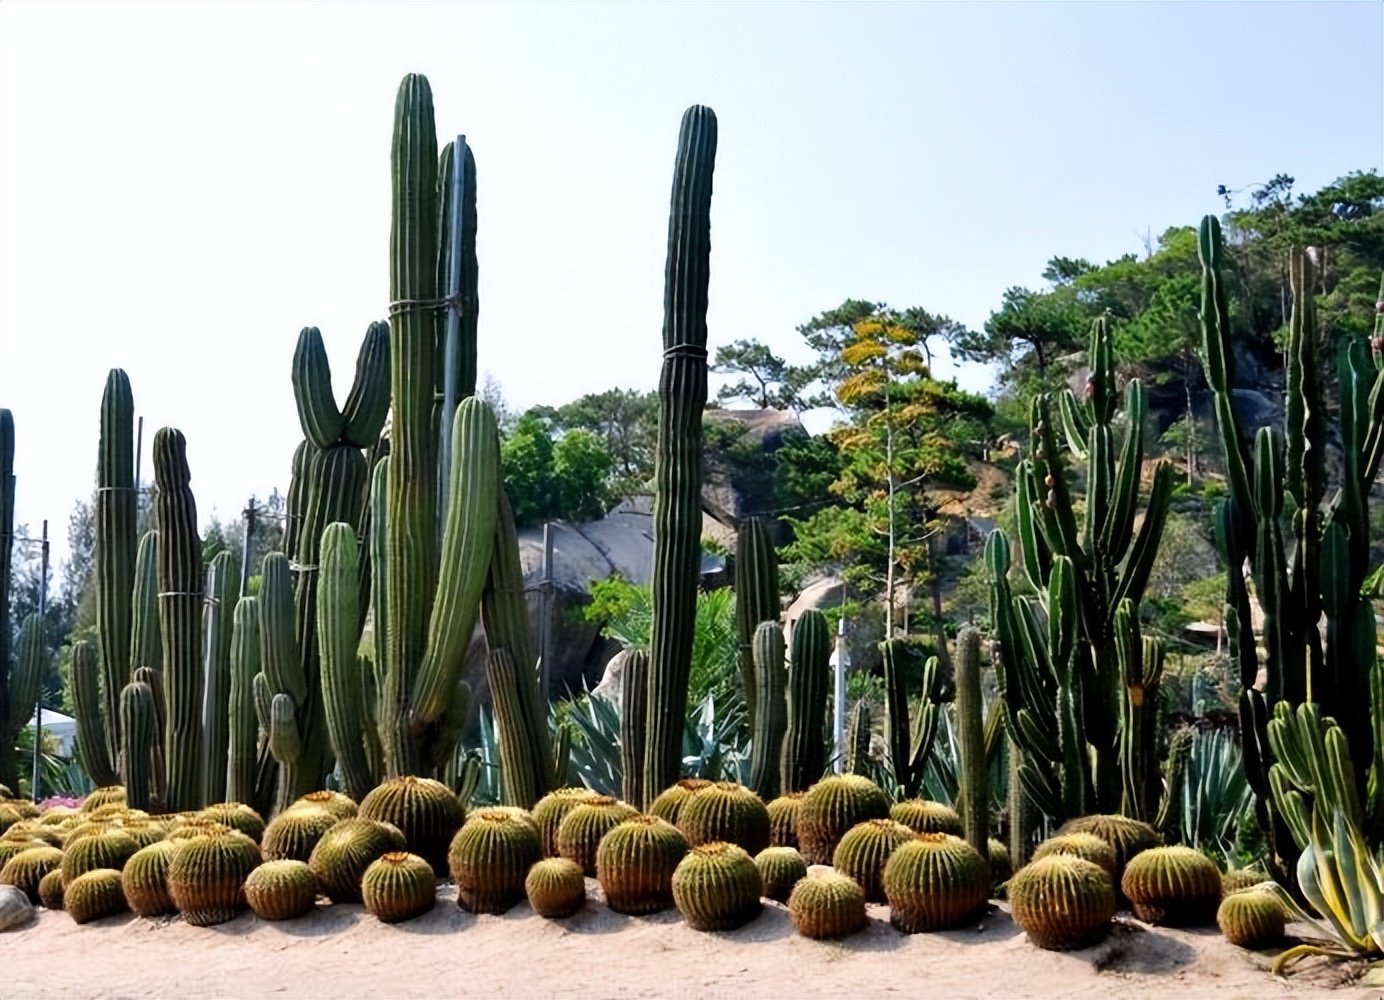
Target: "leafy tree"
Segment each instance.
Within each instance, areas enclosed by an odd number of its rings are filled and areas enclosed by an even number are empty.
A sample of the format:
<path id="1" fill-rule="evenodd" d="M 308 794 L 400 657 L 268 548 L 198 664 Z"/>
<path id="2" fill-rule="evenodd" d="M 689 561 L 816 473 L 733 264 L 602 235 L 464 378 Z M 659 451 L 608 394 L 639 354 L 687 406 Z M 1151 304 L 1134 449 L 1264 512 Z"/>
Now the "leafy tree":
<path id="1" fill-rule="evenodd" d="M 520 416 L 502 443 L 502 459 L 506 488 L 518 526 L 528 526 L 554 519 L 577 521 L 591 520 L 605 515 L 610 497 L 609 486 L 612 459 L 601 438 L 593 432 L 579 429 L 560 431 L 544 411 L 534 409 Z"/>
<path id="2" fill-rule="evenodd" d="M 654 392 L 614 388 L 600 393 L 588 394 L 553 411 L 552 418 L 559 429 L 589 431 L 599 436 L 612 460 L 612 476 L 611 491 L 614 496 L 625 497 L 644 490 L 653 474 L 653 458 L 657 435 L 658 395 Z"/>
<path id="3" fill-rule="evenodd" d="M 829 397 L 806 394 L 806 390 L 817 380 L 817 372 L 814 366 L 794 366 L 774 354 L 768 346 L 759 341 L 742 339 L 718 348 L 712 370 L 716 373 L 741 376 L 735 383 L 722 386 L 718 391 L 718 399 L 725 402 L 745 400 L 762 409 L 767 408 L 800 411 L 829 404 Z"/>

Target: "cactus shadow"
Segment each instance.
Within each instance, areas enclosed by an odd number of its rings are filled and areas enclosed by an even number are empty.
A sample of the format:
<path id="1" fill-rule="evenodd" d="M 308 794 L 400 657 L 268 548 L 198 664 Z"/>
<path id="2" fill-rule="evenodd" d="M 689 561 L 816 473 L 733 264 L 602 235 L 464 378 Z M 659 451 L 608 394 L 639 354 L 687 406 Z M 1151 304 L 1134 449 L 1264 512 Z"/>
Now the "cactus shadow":
<path id="1" fill-rule="evenodd" d="M 571 917 L 551 919 L 553 924 L 570 933 L 588 935 L 597 935 L 618 933 L 632 926 L 657 925 L 672 925 L 680 923 L 681 919 L 675 910 L 671 909 L 644 915 L 622 914 L 610 909 L 602 900 L 588 898 L 586 904 Z M 528 919 L 535 916 L 531 908 L 524 903 L 513 911 Z"/>
<path id="2" fill-rule="evenodd" d="M 1102 942 L 1089 948 L 1071 952 L 1073 956 L 1085 958 L 1098 973 L 1165 975 L 1175 974 L 1193 963 L 1198 955 L 1193 947 L 1158 928 L 1117 920 L 1107 938 Z"/>
<path id="3" fill-rule="evenodd" d="M 1001 941 L 1020 936 L 1024 933 L 1013 921 L 1008 911 L 991 903 L 980 915 L 962 926 L 933 933 L 952 941 L 963 944 L 983 944 Z"/>
<path id="4" fill-rule="evenodd" d="M 306 938 L 328 936 L 344 932 L 359 923 L 364 912 L 360 904 L 319 904 L 313 912 L 297 919 L 273 922 L 275 929 L 289 936 Z M 236 927 L 247 918 L 240 918 L 224 925 L 228 933 L 245 933 Z"/>
<path id="5" fill-rule="evenodd" d="M 444 935 L 462 932 L 475 924 L 477 920 L 476 916 L 457 905 L 454 895 L 449 897 L 439 896 L 435 905 L 430 911 L 412 919 L 392 924 L 386 925 L 390 930 L 414 935 Z"/>

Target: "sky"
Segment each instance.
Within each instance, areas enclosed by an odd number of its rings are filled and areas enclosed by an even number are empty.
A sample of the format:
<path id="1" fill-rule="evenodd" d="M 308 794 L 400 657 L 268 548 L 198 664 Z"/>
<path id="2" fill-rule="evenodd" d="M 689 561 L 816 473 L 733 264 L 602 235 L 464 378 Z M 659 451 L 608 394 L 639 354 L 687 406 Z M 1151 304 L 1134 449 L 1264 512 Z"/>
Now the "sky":
<path id="1" fill-rule="evenodd" d="M 738 3 L 734 4 L 32 3 L 0 3 L 0 401 L 16 419 L 17 521 L 49 520 L 61 557 L 69 512 L 93 487 L 100 397 L 108 368 L 126 369 L 145 425 L 143 471 L 156 427 L 183 429 L 201 517 L 234 518 L 248 497 L 285 489 L 298 430 L 290 382 L 291 351 L 303 325 L 322 329 L 342 400 L 366 325 L 387 311 L 391 111 L 400 78 L 419 71 L 431 81 L 441 141 L 464 132 L 477 160 L 481 370 L 498 380 L 511 407 L 560 403 L 613 386 L 651 388 L 657 384 L 669 191 L 680 115 L 689 104 L 710 104 L 720 123 L 712 205 L 710 345 L 757 337 L 795 360 L 808 360 L 795 326 L 850 297 L 926 308 L 979 328 L 1010 285 L 1039 286 L 1045 262 L 1057 253 L 1100 261 L 1143 250 L 1146 238 L 1224 208 L 1215 186 L 1244 189 L 1286 171 L 1306 193 L 1351 170 L 1384 167 L 1384 4 L 1354 3 Z M 942 373 L 984 390 L 990 373 L 943 365 Z"/>

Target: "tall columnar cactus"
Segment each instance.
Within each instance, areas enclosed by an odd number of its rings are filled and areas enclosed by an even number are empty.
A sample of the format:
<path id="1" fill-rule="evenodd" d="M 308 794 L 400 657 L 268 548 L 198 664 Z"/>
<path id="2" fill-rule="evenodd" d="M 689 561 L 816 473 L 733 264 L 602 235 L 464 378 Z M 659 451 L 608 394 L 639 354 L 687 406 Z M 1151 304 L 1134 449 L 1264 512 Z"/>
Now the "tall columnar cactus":
<path id="1" fill-rule="evenodd" d="M 443 418 L 444 381 L 450 364 L 455 377 L 458 400 L 475 394 L 477 375 L 478 267 L 475 243 L 477 226 L 476 197 L 476 169 L 474 157 L 468 143 L 463 161 L 462 202 L 460 209 L 461 237 L 460 335 L 455 356 L 448 360 L 445 348 L 445 322 L 437 325 L 436 387 L 434 399 L 434 421 L 439 424 Z M 455 142 L 447 142 L 442 150 L 438 170 L 438 206 L 436 287 L 439 297 L 452 294 L 451 280 L 455 269 L 452 255 L 453 185 L 455 162 Z"/>
<path id="2" fill-rule="evenodd" d="M 209 803 L 226 801 L 229 740 L 231 670 L 231 654 L 234 615 L 240 576 L 238 556 L 232 550 L 223 550 L 212 559 L 207 576 L 207 595 L 203 621 L 206 689 L 203 722 L 205 734 L 205 757 L 202 798 Z"/>
<path id="3" fill-rule="evenodd" d="M 42 679 L 48 668 L 49 654 L 47 649 L 45 623 L 38 614 L 29 614 L 20 627 L 14 662 L 5 677 L 6 713 L 0 720 L 0 742 L 10 755 L 14 753 L 14 745 L 19 733 L 28 723 L 41 690 Z M 15 784 L 8 786 L 17 793 L 19 776 L 16 765 Z M 2 622 L 0 626 L 8 630 L 8 622 Z M 39 797 L 38 790 L 33 790 L 35 799 Z"/>
<path id="4" fill-rule="evenodd" d="M 1384 453 L 1384 374 L 1365 341 L 1347 338 L 1334 360 L 1340 390 L 1338 436 L 1327 424 L 1328 407 L 1321 375 L 1329 360 L 1322 352 L 1312 293 L 1316 280 L 1313 253 L 1295 249 L 1290 253 L 1289 272 L 1294 302 L 1289 328 L 1285 429 L 1261 427 L 1250 442 L 1234 410 L 1235 363 L 1225 269 L 1227 262 L 1219 222 L 1209 215 L 1200 223 L 1199 250 L 1202 266 L 1202 324 L 1207 381 L 1214 393 L 1230 494 L 1217 511 L 1217 541 L 1227 565 L 1226 620 L 1231 657 L 1240 672 L 1240 710 L 1247 777 L 1256 795 L 1257 813 L 1282 864 L 1291 864 L 1297 849 L 1271 781 L 1276 752 L 1269 729 L 1282 701 L 1293 707 L 1309 702 L 1338 723 L 1346 746 L 1357 759 L 1384 760 L 1384 704 L 1366 693 L 1377 689 L 1376 627 L 1372 601 L 1362 592 L 1370 567 L 1370 496 Z M 1356 797 L 1374 804 L 1367 823 L 1376 844 L 1384 839 L 1384 795 L 1369 796 L 1368 768 L 1359 768 L 1352 777 Z M 1262 638 L 1266 684 L 1256 687 L 1259 662 L 1246 579 L 1239 569 L 1248 559 L 1263 617 Z M 1339 442 L 1343 465 L 1338 494 L 1327 503 L 1327 443 Z M 1291 558 L 1283 525 L 1287 509 L 1293 510 Z M 1378 312 L 1376 332 L 1384 335 L 1384 312 Z"/>
<path id="5" fill-rule="evenodd" d="M 767 518 L 754 517 L 746 520 L 738 530 L 736 539 L 734 591 L 737 628 L 740 646 L 740 665 L 747 712 L 750 719 L 757 720 L 757 682 L 753 643 L 756 630 L 762 622 L 778 620 L 780 613 L 778 562 L 771 535 L 771 523 Z"/>
<path id="6" fill-rule="evenodd" d="M 886 718 L 885 735 L 889 753 L 889 763 L 897 783 L 905 798 L 915 798 L 919 794 L 928 758 L 935 740 L 941 708 L 939 665 L 937 657 L 929 657 L 924 666 L 921 687 L 921 699 L 917 716 L 910 725 L 909 696 L 902 664 L 908 652 L 905 642 L 894 639 L 881 643 L 886 699 Z"/>
<path id="7" fill-rule="evenodd" d="M 1120 734 L 1123 785 L 1122 814 L 1131 818 L 1151 823 L 1156 817 L 1163 784 L 1161 772 L 1155 765 L 1155 742 L 1158 719 L 1158 690 L 1163 667 L 1163 646 L 1157 639 L 1141 636 L 1136 608 L 1127 598 L 1117 608 L 1115 620 L 1116 649 L 1125 693 Z"/>
<path id="8" fill-rule="evenodd" d="M 787 724 L 781 760 L 781 783 L 783 791 L 803 791 L 812 786 L 825 771 L 824 735 L 825 713 L 830 670 L 829 663 L 832 647 L 830 630 L 824 614 L 814 609 L 804 612 L 793 627 L 790 665 L 788 675 Z"/>
<path id="9" fill-rule="evenodd" d="M 120 691 L 119 715 L 121 732 L 121 746 L 119 766 L 129 808 L 147 811 L 150 807 L 152 786 L 151 753 L 155 727 L 154 694 L 148 685 L 137 682 L 129 682 Z"/>
<path id="10" fill-rule="evenodd" d="M 785 646 L 782 630 L 776 618 L 761 622 L 754 632 L 752 646 L 757 704 L 752 742 L 750 787 L 766 801 L 777 797 L 780 791 L 782 750 L 788 723 L 785 693 L 787 675 L 784 664 Z"/>
<path id="11" fill-rule="evenodd" d="M 984 718 L 980 678 L 980 633 L 972 627 L 965 627 L 958 635 L 955 665 L 956 683 L 956 715 L 960 746 L 961 793 L 965 838 L 983 859 L 989 857 L 989 769 L 985 749 Z"/>
<path id="12" fill-rule="evenodd" d="M 652 797 L 645 794 L 643 765 L 647 716 L 649 659 L 646 650 L 626 649 L 616 655 L 623 661 L 619 674 L 621 679 L 620 710 L 620 739 L 622 774 L 621 798 L 643 811 L 648 807 Z"/>
<path id="13" fill-rule="evenodd" d="M 246 803 L 255 801 L 259 729 L 253 698 L 254 677 L 260 672 L 260 631 L 259 598 L 247 595 L 237 602 L 234 611 L 230 657 L 230 684 L 228 708 L 227 800 Z"/>
<path id="14" fill-rule="evenodd" d="M 366 666 L 358 657 L 359 605 L 358 547 L 353 529 L 345 522 L 336 522 L 327 527 L 320 541 L 319 595 L 317 605 L 317 634 L 320 644 L 320 663 L 325 715 L 332 749 L 349 795 L 359 801 L 376 785 L 378 776 L 372 772 L 362 734 L 362 724 L 366 717 L 363 700 L 366 687 L 363 676 Z"/>
<path id="15" fill-rule="evenodd" d="M 1134 532 L 1144 452 L 1146 397 L 1138 379 L 1126 385 L 1124 440 L 1117 441 L 1118 405 L 1108 317 L 1093 323 L 1088 358 L 1090 368 L 1083 400 L 1066 391 L 1055 398 L 1045 393 L 1034 400 L 1031 420 L 1032 446 L 1017 475 L 1017 521 L 1025 574 L 1038 594 L 1037 600 L 1011 597 L 1005 577 L 1009 562 L 1007 537 L 998 532 L 987 549 L 1004 696 L 1022 754 L 1025 785 L 1035 804 L 1055 819 L 1096 809 L 1114 811 L 1122 802 L 1124 781 L 1120 737 L 1124 685 L 1117 654 L 1115 617 L 1123 600 L 1138 610 L 1166 520 L 1174 476 L 1170 465 L 1159 463 L 1139 531 Z M 1085 464 L 1085 513 L 1079 520 L 1063 452 Z M 1138 764 L 1156 774 L 1156 762 L 1139 757 Z M 1150 779 L 1142 774 L 1128 779 L 1144 787 Z M 1037 610 L 1047 611 L 1048 625 L 1044 630 Z"/>
<path id="16" fill-rule="evenodd" d="M 100 654 L 96 644 L 86 640 L 78 640 L 72 647 L 70 669 L 70 685 L 78 733 L 82 764 L 88 775 L 98 787 L 107 787 L 120 783 L 115 764 L 102 737 L 105 729 L 100 675 Z"/>
<path id="17" fill-rule="evenodd" d="M 281 553 L 272 552 L 265 555 L 261 571 L 261 589 L 258 599 L 261 671 L 253 683 L 263 689 L 261 697 L 269 706 L 266 729 L 269 748 L 279 767 L 274 811 L 280 811 L 302 795 L 317 788 L 321 775 L 315 774 L 311 762 L 324 756 L 321 747 L 311 744 L 314 737 L 323 738 L 325 734 L 311 732 L 308 723 L 313 707 L 294 628 L 295 606 L 288 558 Z"/>
<path id="18" fill-rule="evenodd" d="M 701 556 L 701 524 L 702 422 L 707 390 L 706 322 L 710 251 L 710 207 L 717 134 L 716 116 L 709 107 L 693 106 L 684 114 L 680 131 L 671 202 L 665 282 L 663 344 L 664 358 L 660 381 L 659 428 L 655 467 L 655 548 L 653 578 L 653 616 L 645 780 L 646 789 L 663 789 L 675 782 L 680 773 Z"/>
<path id="19" fill-rule="evenodd" d="M 135 577 L 137 496 L 134 469 L 134 404 L 129 380 L 124 371 L 113 368 L 108 375 L 101 405 L 99 458 L 97 466 L 95 565 L 96 573 L 96 621 L 103 676 L 104 734 L 107 758 L 114 760 L 121 751 L 119 705 L 133 665 L 131 661 L 131 616 Z"/>
<path id="20" fill-rule="evenodd" d="M 155 434 L 153 453 L 157 491 L 156 512 L 159 535 L 158 581 L 168 719 L 164 753 L 167 771 L 167 809 L 180 811 L 202 807 L 201 768 L 203 741 L 201 718 L 204 689 L 202 654 L 202 606 L 203 602 L 201 546 L 186 454 L 186 441 L 181 431 L 164 427 Z"/>

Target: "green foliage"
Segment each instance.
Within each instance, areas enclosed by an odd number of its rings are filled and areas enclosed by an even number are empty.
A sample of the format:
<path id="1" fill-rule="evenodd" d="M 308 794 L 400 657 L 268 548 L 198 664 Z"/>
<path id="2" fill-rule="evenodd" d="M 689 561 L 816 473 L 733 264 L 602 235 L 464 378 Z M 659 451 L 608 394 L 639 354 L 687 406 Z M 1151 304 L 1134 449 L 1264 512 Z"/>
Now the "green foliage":
<path id="1" fill-rule="evenodd" d="M 609 481 L 614 462 L 604 442 L 592 431 L 581 429 L 558 431 L 550 420 L 532 410 L 521 416 L 504 441 L 501 452 L 506 488 L 518 527 L 524 527 L 550 520 L 588 521 L 604 516 L 611 500 Z"/>
<path id="2" fill-rule="evenodd" d="M 720 401 L 747 401 L 760 408 L 773 408 L 799 411 L 830 404 L 823 396 L 806 394 L 806 390 L 818 379 L 816 366 L 794 366 L 774 354 L 768 346 L 758 341 L 741 339 L 717 349 L 712 371 L 722 375 L 740 376 L 736 382 L 724 385 L 717 392 Z"/>

